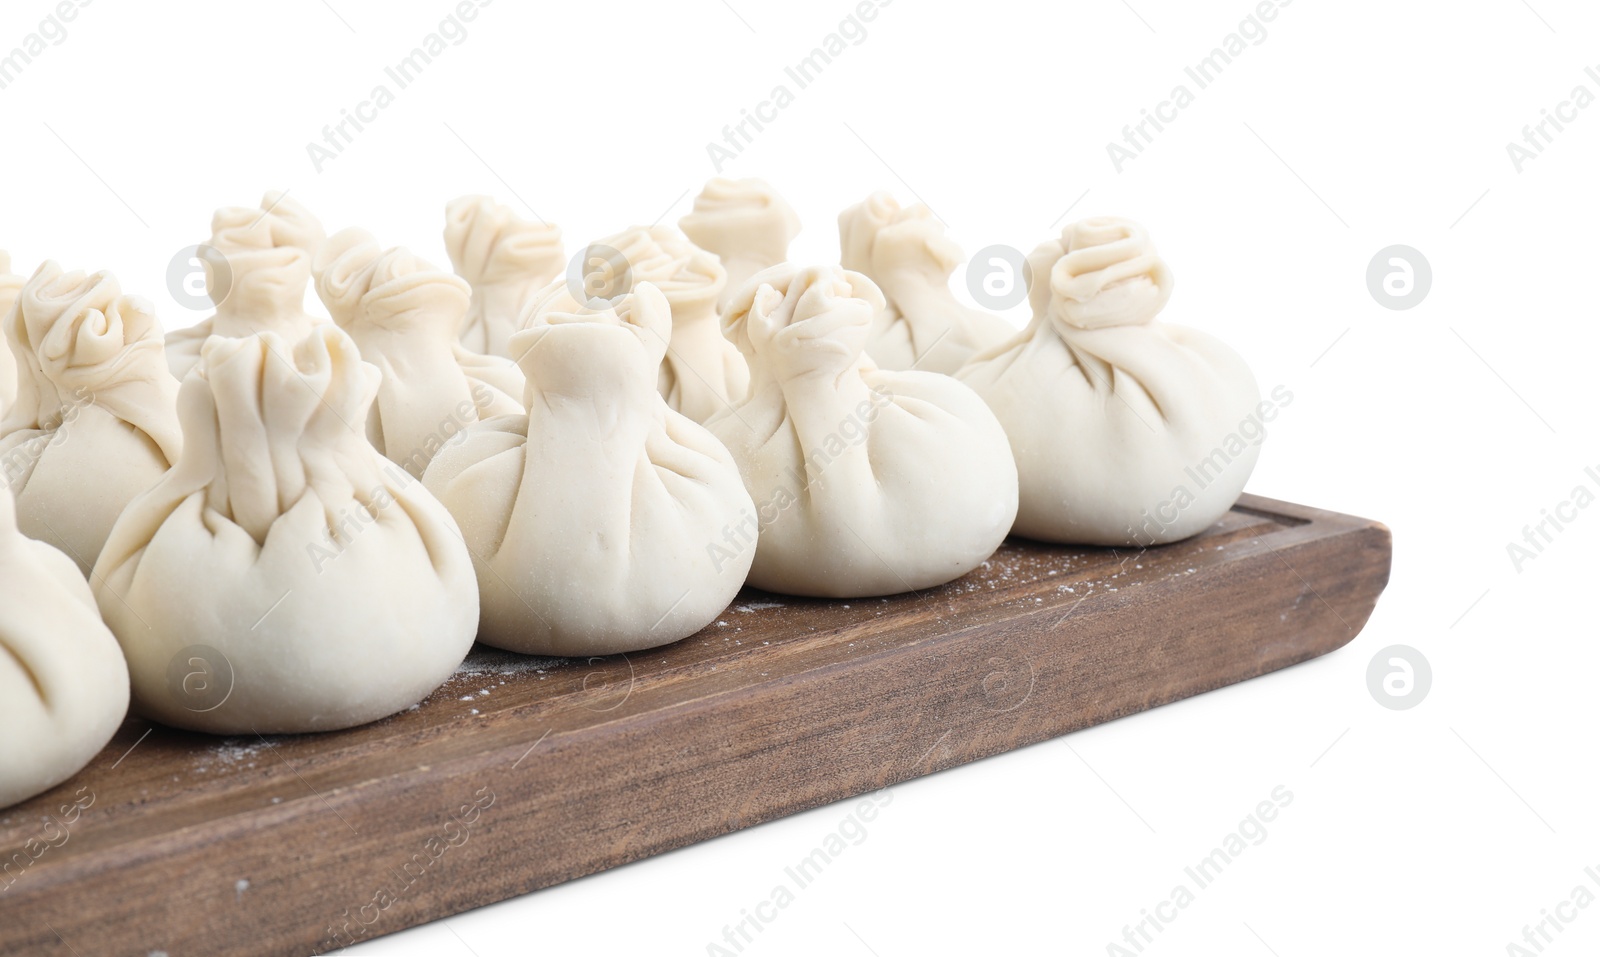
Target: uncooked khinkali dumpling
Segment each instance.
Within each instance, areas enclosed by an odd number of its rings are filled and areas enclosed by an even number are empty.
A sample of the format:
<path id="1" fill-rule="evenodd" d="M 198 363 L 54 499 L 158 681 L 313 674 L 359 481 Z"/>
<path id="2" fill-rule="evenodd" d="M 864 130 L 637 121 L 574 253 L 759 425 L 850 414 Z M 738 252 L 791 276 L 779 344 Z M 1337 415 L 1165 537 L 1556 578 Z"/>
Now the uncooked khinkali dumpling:
<path id="1" fill-rule="evenodd" d="M 452 674 L 470 648 L 477 625 L 478 593 L 470 556 L 452 517 L 421 485 L 376 451 L 361 431 L 378 388 L 379 375 L 340 329 L 325 322 L 297 345 L 283 342 L 274 334 L 208 341 L 196 370 L 183 384 L 179 402 L 187 448 L 162 482 L 130 504 L 117 523 L 92 579 L 98 605 L 128 658 L 136 711 L 177 727 L 225 734 L 326 731 L 358 725 L 397 712 L 419 701 Z M 203 695 L 179 680 L 187 667 L 202 674 Z"/>
<path id="2" fill-rule="evenodd" d="M 802 229 L 798 216 L 785 200 L 765 181 L 755 178 L 738 180 L 719 177 L 709 180 L 694 202 L 693 210 L 679 221 L 679 226 L 694 244 L 717 255 L 727 274 L 727 282 L 719 301 L 719 308 L 724 307 L 754 274 L 787 261 L 789 245 Z"/>
<path id="3" fill-rule="evenodd" d="M 181 381 L 197 363 L 205 341 L 212 335 L 236 338 L 271 332 L 287 343 L 298 342 L 323 320 L 304 312 L 304 300 L 313 260 L 325 236 L 322 225 L 307 209 L 280 192 L 267 192 L 259 208 L 231 207 L 215 211 L 209 245 L 226 260 L 226 269 L 203 256 L 208 293 L 218 309 L 214 315 L 193 326 L 173 331 L 167 335 L 167 355 L 172 374 Z"/>
<path id="4" fill-rule="evenodd" d="M 458 342 L 458 333 L 471 294 L 467 282 L 427 263 L 401 247 L 383 251 L 365 230 L 344 230 L 329 239 L 318 262 L 316 290 L 336 323 L 353 338 L 364 360 L 378 367 L 383 377 L 365 430 L 375 448 L 419 479 L 437 450 L 457 438 L 465 426 L 484 418 L 522 412 L 523 375 L 512 360 L 473 354 Z"/>
<path id="5" fill-rule="evenodd" d="M 987 400 L 1009 434 L 1021 477 L 1021 504 L 1015 532 L 1046 541 L 1082 544 L 1143 546 L 1180 540 L 1206 529 L 1237 500 L 1257 460 L 1261 435 L 1253 428 L 1260 398 L 1256 381 L 1242 358 L 1222 342 L 1200 331 L 1154 321 L 1171 294 L 1173 278 L 1142 227 L 1127 220 L 1108 217 L 1075 222 L 1031 254 L 1033 319 L 1021 337 L 976 356 L 958 376 Z M 1238 430 L 1247 422 L 1254 441 L 1241 438 Z"/>
<path id="6" fill-rule="evenodd" d="M 5 335 L 16 358 L 20 378 L 15 404 L 0 423 L 0 468 L 16 499 L 18 525 L 25 534 L 67 552 L 87 575 L 122 509 L 133 498 L 153 485 L 177 458 L 183 443 L 176 410 L 178 384 L 167 369 L 160 326 L 149 301 L 123 294 L 111 273 L 66 273 L 54 262 L 45 262 L 26 283 L 5 322 Z"/>
<path id="7" fill-rule="evenodd" d="M 0 417 L 10 407 L 16 396 L 17 376 L 16 362 L 10 352 L 4 336 L 0 334 Z M 4 323 L 4 318 L 13 306 L 25 280 L 23 276 L 11 273 L 9 254 L 0 250 L 0 323 Z"/>
<path id="8" fill-rule="evenodd" d="M 487 196 L 462 196 L 447 205 L 444 238 L 455 272 L 471 285 L 471 303 L 460 333 L 461 342 L 473 352 L 508 357 L 508 338 L 521 327 L 527 296 L 561 275 L 566 265 L 560 228 L 543 222 L 528 222 Z"/>
<path id="9" fill-rule="evenodd" d="M 700 630 L 724 610 L 742 585 L 752 554 L 720 553 L 715 546 L 753 517 L 753 506 L 730 454 L 702 427 L 668 407 L 657 390 L 657 376 L 672 322 L 665 296 L 646 282 L 611 309 L 581 313 L 543 312 L 510 342 L 528 378 L 527 415 L 492 419 L 468 428 L 465 440 L 440 452 L 425 475 L 425 483 L 455 514 L 477 559 L 483 606 L 480 641 L 517 652 L 573 656 L 625 652 L 674 642 Z"/>
<path id="10" fill-rule="evenodd" d="M 637 227 L 593 243 L 586 251 L 585 262 L 605 264 L 618 281 L 625 277 L 627 288 L 618 287 L 614 292 L 626 292 L 647 281 L 663 292 L 671 309 L 671 340 L 660 370 L 659 389 L 670 407 L 700 423 L 745 395 L 749 375 L 743 356 L 722 334 L 716 305 L 727 277 L 716 256 L 693 245 L 670 226 Z M 608 287 L 606 299 L 614 293 Z"/>
<path id="11" fill-rule="evenodd" d="M 90 761 L 111 738 L 126 715 L 129 698 L 128 671 L 118 644 L 101 619 L 88 585 L 70 559 L 52 547 L 22 536 L 15 525 L 11 495 L 0 487 L 0 729 L 0 808 L 15 804 L 67 780 Z"/>
<path id="12" fill-rule="evenodd" d="M 753 277 L 724 314 L 724 330 L 746 355 L 751 369 L 750 396 L 707 424 L 732 452 L 758 508 L 759 544 L 754 542 L 756 528 L 741 525 L 725 545 L 734 549 L 757 545 L 749 583 L 776 592 L 838 598 L 891 594 L 930 587 L 958 578 L 988 559 L 1009 531 L 1017 510 L 1017 474 L 1005 436 L 993 414 L 971 390 L 941 373 L 880 371 L 862 351 L 874 314 L 884 306 L 882 294 L 865 276 L 837 268 L 782 265 Z"/>
<path id="13" fill-rule="evenodd" d="M 949 289 L 950 277 L 965 258 L 957 244 L 945 235 L 944 227 L 924 204 L 902 209 L 889 193 L 881 192 L 844 211 L 839 218 L 842 266 L 869 276 L 884 294 L 887 306 L 875 319 L 865 350 L 881 368 L 897 370 L 914 369 L 952 374 L 975 354 L 1015 336 L 1019 330 L 1000 317 L 964 306 Z"/>

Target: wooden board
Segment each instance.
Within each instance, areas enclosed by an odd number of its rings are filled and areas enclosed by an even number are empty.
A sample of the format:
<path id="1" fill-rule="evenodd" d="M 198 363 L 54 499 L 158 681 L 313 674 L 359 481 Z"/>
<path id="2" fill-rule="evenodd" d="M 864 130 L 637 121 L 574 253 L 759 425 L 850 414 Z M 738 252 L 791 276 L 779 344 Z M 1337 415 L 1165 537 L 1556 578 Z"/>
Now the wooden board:
<path id="1" fill-rule="evenodd" d="M 1390 532 L 1374 522 L 1248 496 L 1226 518 L 1197 539 L 1140 553 L 1008 543 L 983 569 L 938 590 L 887 599 L 827 602 L 745 592 L 715 625 L 667 649 L 593 661 L 537 659 L 477 650 L 452 680 L 416 709 L 359 729 L 322 735 L 219 739 L 129 721 L 100 756 L 71 782 L 0 815 L 0 954 L 211 957 L 321 953 L 779 817 L 1009 750 L 1270 672 L 1342 647 L 1362 629 L 1390 575 Z"/>

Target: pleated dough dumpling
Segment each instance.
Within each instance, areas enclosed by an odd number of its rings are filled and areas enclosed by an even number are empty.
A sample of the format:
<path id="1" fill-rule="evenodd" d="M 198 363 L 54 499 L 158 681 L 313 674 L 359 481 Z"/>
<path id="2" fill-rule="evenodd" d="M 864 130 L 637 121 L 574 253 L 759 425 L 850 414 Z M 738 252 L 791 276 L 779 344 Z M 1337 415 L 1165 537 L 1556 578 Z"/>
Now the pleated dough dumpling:
<path id="1" fill-rule="evenodd" d="M 66 552 L 86 575 L 93 566 L 121 510 L 133 498 L 155 484 L 177 458 L 183 445 L 176 410 L 178 384 L 167 369 L 160 326 L 149 301 L 124 295 L 111 273 L 66 273 L 54 262 L 45 262 L 26 283 L 5 322 L 5 335 L 17 360 L 20 379 L 15 404 L 0 423 L 0 468 L 16 497 L 17 522 L 25 534 Z"/>
<path id="2" fill-rule="evenodd" d="M 461 196 L 447 205 L 444 239 L 455 272 L 471 285 L 471 303 L 459 337 L 470 351 L 508 358 L 508 339 L 521 327 L 527 297 L 562 274 L 566 264 L 560 227 L 542 222 L 529 222 L 487 196 Z"/>
<path id="3" fill-rule="evenodd" d="M 16 527 L 11 495 L 0 487 L 0 729 L 0 809 L 24 800 L 69 779 L 90 761 L 113 736 L 128 710 L 129 673 L 117 642 L 101 620 L 88 585 L 71 560 L 52 547 L 23 536 Z"/>
<path id="4" fill-rule="evenodd" d="M 1023 536 L 1061 543 L 1142 546 L 1176 541 L 1199 533 L 1225 514 L 1238 498 L 1259 456 L 1259 434 L 1253 443 L 1239 436 L 1240 425 L 1256 415 L 1261 395 L 1246 362 L 1225 344 L 1204 332 L 1155 321 L 1171 293 L 1173 278 L 1142 227 L 1123 218 L 1103 217 L 1068 225 L 1059 240 L 1046 241 L 1031 255 L 1033 319 L 1021 337 L 974 358 L 958 375 L 990 404 L 1009 434 L 1021 477 L 1021 504 L 1015 531 Z"/>
<path id="5" fill-rule="evenodd" d="M 628 276 L 629 288 L 616 290 L 623 293 L 646 281 L 664 293 L 671 310 L 671 339 L 660 370 L 659 389 L 670 407 L 700 423 L 744 396 L 748 385 L 748 371 L 742 354 L 722 333 L 716 304 L 726 284 L 726 274 L 716 256 L 691 244 L 681 233 L 669 226 L 637 227 L 592 243 L 586 251 L 585 263 L 606 262 L 613 257 L 621 262 L 609 265 L 615 277 Z"/>
<path id="6" fill-rule="evenodd" d="M 759 542 L 749 580 L 756 587 L 791 594 L 841 598 L 891 594 L 935 586 L 962 576 L 988 558 L 1007 535 L 1017 510 L 1017 476 L 1005 435 L 992 413 L 972 391 L 944 374 L 881 370 L 862 352 L 874 314 L 884 306 L 882 295 L 867 277 L 837 268 L 782 265 L 753 277 L 724 314 L 724 329 L 750 361 L 751 386 L 748 398 L 707 424 L 732 452 L 759 510 Z"/>
<path id="7" fill-rule="evenodd" d="M 694 244 L 717 255 L 727 274 L 727 283 L 719 300 L 719 309 L 725 307 L 745 283 L 757 273 L 788 260 L 788 246 L 802 229 L 796 213 L 771 185 L 760 179 L 734 179 L 718 177 L 709 180 L 696 198 L 691 212 L 679 220 L 679 226 Z"/>
<path id="8" fill-rule="evenodd" d="M 977 353 L 1017 335 L 1018 330 L 1003 318 L 963 305 L 950 290 L 950 278 L 965 258 L 959 246 L 945 235 L 944 227 L 924 204 L 902 209 L 890 194 L 881 191 L 840 214 L 841 265 L 870 277 L 884 294 L 887 306 L 876 318 L 865 350 L 881 368 L 900 370 L 912 369 L 953 374 Z"/>
<path id="9" fill-rule="evenodd" d="M 16 361 L 11 353 L 4 336 L 0 334 L 0 417 L 15 400 L 18 376 Z M 4 323 L 4 318 L 10 311 L 20 293 L 25 277 L 10 272 L 10 256 L 4 251 L 0 251 L 0 324 Z"/>
<path id="10" fill-rule="evenodd" d="M 366 429 L 369 440 L 382 453 L 419 479 L 440 447 L 458 439 L 463 428 L 479 419 L 522 412 L 523 375 L 511 360 L 473 354 L 457 338 L 471 292 L 465 280 L 430 265 L 401 247 L 383 251 L 367 232 L 353 228 L 336 234 L 327 241 L 317 267 L 317 291 L 337 325 L 353 338 L 363 358 L 383 374 Z"/>
<path id="11" fill-rule="evenodd" d="M 510 342 L 528 378 L 527 413 L 474 424 L 461 444 L 444 449 L 434 460 L 423 481 L 455 514 L 479 563 L 483 610 L 480 641 L 523 653 L 575 656 L 619 653 L 671 643 L 699 631 L 723 611 L 742 585 L 752 556 L 717 549 L 741 522 L 752 521 L 754 509 L 730 454 L 705 429 L 668 407 L 656 387 L 671 320 L 666 298 L 646 282 L 611 310 L 541 313 Z"/>
<path id="12" fill-rule="evenodd" d="M 221 734 L 327 731 L 358 725 L 395 713 L 421 700 L 453 673 L 471 646 L 477 624 L 478 594 L 469 554 L 452 517 L 420 484 L 373 449 L 360 430 L 377 392 L 379 375 L 340 329 L 326 322 L 296 345 L 271 335 L 209 341 L 179 397 L 187 448 L 171 472 L 122 513 L 93 576 L 95 598 L 128 657 L 136 711 L 170 725 Z M 199 658 L 223 700 L 192 701 L 172 679 L 173 662 Z"/>
<path id="13" fill-rule="evenodd" d="M 233 207 L 218 209 L 213 216 L 210 246 L 226 260 L 226 270 L 204 258 L 208 292 L 216 305 L 217 313 L 194 326 L 173 331 L 167 335 L 167 357 L 173 375 L 181 381 L 196 364 L 206 340 L 213 335 L 236 338 L 271 332 L 287 343 L 298 342 L 323 320 L 305 312 L 303 304 L 312 262 L 325 236 L 321 223 L 305 207 L 277 191 L 266 193 L 259 208 Z"/>

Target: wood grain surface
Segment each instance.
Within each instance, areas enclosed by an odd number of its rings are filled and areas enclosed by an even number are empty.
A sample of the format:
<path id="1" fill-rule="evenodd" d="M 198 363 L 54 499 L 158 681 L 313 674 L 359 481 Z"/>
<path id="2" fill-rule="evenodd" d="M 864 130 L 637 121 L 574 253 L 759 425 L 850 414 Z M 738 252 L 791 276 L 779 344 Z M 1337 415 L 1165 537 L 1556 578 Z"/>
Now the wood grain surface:
<path id="1" fill-rule="evenodd" d="M 983 568 L 943 588 L 893 598 L 835 602 L 745 592 L 711 628 L 666 649 L 590 661 L 531 658 L 477 649 L 452 680 L 415 709 L 361 728 L 329 734 L 222 739 L 174 731 L 132 717 L 98 758 L 67 784 L 0 814 L 0 954 L 117 957 L 317 954 L 1157 706 L 1286 667 L 1344 646 L 1362 629 L 1389 577 L 1390 532 L 1375 522 L 1248 496 L 1202 537 L 1140 553 L 1008 542 Z"/>

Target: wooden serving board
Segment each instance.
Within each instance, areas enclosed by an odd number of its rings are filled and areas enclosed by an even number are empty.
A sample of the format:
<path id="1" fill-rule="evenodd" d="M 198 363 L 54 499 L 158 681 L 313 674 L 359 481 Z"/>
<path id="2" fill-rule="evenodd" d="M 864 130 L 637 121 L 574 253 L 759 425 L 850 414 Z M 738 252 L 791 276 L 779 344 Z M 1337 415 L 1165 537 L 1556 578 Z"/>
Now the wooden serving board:
<path id="1" fill-rule="evenodd" d="M 218 957 L 320 953 L 1265 674 L 1340 648 L 1362 629 L 1390 575 L 1391 534 L 1375 522 L 1249 496 L 1202 537 L 1140 553 L 1008 542 L 982 569 L 941 589 L 893 598 L 830 602 L 745 592 L 715 625 L 667 649 L 591 661 L 536 659 L 477 649 L 456 676 L 418 708 L 358 729 L 321 735 L 218 739 L 129 720 L 108 747 L 73 780 L 0 816 L 0 953 L 73 957 Z"/>

